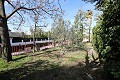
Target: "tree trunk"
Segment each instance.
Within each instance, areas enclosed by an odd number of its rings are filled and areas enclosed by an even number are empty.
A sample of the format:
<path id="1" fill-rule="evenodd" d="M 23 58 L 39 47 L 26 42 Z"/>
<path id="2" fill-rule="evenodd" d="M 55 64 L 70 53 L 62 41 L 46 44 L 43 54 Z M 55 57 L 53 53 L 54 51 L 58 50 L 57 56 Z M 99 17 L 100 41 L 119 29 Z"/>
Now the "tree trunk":
<path id="1" fill-rule="evenodd" d="M 33 37 L 33 53 L 35 53 L 35 32 L 34 30 Z"/>
<path id="2" fill-rule="evenodd" d="M 81 33 L 82 37 L 81 35 L 82 39 L 81 37 L 81 43 L 83 41 L 83 37 L 84 27 L 82 24 L 81 28 L 82 27 Z"/>
<path id="3" fill-rule="evenodd" d="M 6 62 L 12 61 L 11 48 L 9 36 L 9 31 L 8 33 L 9 29 L 8 31 L 7 21 L 5 13 L 4 2 L 6 0 L 0 0 L 0 31 L 2 46 L 1 44 L 2 50 L 2 59 Z"/>
<path id="4" fill-rule="evenodd" d="M 89 26 L 89 43 L 90 41 L 90 24 Z"/>

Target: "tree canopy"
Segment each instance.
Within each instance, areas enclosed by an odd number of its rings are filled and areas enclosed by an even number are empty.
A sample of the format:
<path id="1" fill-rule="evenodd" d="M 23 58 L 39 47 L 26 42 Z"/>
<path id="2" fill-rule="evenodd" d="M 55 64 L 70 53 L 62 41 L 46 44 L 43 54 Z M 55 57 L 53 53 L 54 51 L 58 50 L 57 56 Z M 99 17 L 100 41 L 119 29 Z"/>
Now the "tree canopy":
<path id="1" fill-rule="evenodd" d="M 99 58 L 102 64 L 104 64 L 104 73 L 106 74 L 104 74 L 106 79 L 113 80 L 113 79 L 118 80 L 120 79 L 120 69 L 117 67 L 120 67 L 120 57 L 119 59 L 120 51 L 120 47 L 119 49 L 120 44 L 120 40 L 119 36 L 120 32 L 120 12 L 119 14 L 120 10 L 120 1 L 116 0 L 104 0 L 109 2 L 106 2 L 106 6 L 102 6 L 105 8 L 101 11 L 103 11 L 103 13 L 97 23 L 97 24 L 93 29 L 93 44 L 95 47 L 99 55 Z M 101 1 L 103 0 L 99 0 Z M 108 76 L 110 77 L 107 77 Z"/>

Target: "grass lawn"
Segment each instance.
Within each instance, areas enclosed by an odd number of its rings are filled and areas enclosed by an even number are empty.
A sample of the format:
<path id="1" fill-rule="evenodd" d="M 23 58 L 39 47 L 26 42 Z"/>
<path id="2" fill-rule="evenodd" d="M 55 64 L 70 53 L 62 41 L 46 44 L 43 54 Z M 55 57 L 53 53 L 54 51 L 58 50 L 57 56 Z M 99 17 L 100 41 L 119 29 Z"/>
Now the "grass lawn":
<path id="1" fill-rule="evenodd" d="M 24 63 L 25 63 L 31 60 L 33 58 L 29 57 L 26 57 L 26 55 L 21 55 L 17 56 L 13 56 L 13 61 L 8 63 L 4 63 L 0 57 L 0 71 L 4 71 L 16 68 L 22 67 Z"/>
<path id="2" fill-rule="evenodd" d="M 53 48 L 51 49 L 50 49 L 38 52 L 32 53 L 27 53 L 23 55 L 13 56 L 13 61 L 8 63 L 3 63 L 1 59 L 0 60 L 0 80 L 90 80 L 90 76 L 96 80 L 102 80 L 100 75 L 95 75 L 96 72 L 100 72 L 97 70 L 92 70 L 93 68 L 93 66 L 92 66 L 88 68 L 85 63 L 86 52 L 83 50 L 78 50 L 73 52 L 71 51 L 65 52 L 65 53 L 63 56 L 62 53 L 59 49 L 60 48 Z"/>

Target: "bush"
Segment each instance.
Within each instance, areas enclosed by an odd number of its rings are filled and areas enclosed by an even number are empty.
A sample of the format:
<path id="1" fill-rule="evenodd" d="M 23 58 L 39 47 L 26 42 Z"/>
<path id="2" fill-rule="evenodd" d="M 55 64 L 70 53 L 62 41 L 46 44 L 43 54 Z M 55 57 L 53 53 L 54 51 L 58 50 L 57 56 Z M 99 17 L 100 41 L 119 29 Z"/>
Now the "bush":
<path id="1" fill-rule="evenodd" d="M 119 80 L 120 78 L 120 68 L 119 70 L 120 64 L 120 36 L 119 38 L 120 30 L 120 25 L 114 26 L 109 27 L 105 28 L 101 25 L 97 25 L 97 26 L 93 28 L 93 38 L 92 42 L 95 49 L 99 54 L 99 58 L 102 63 L 103 61 L 104 67 L 104 69 L 107 76 L 108 76 L 108 72 L 109 72 L 109 76 L 112 75 L 114 79 L 115 78 L 117 80 Z"/>

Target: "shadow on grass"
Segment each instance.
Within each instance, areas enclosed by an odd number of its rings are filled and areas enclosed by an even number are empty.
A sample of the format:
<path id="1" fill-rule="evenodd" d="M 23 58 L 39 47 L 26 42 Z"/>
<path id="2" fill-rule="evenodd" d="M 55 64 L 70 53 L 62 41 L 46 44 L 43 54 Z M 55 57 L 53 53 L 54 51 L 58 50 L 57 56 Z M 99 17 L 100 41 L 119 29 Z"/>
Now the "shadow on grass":
<path id="1" fill-rule="evenodd" d="M 83 46 L 68 46 L 64 48 L 69 52 L 72 52 L 82 50 L 84 49 Z"/>
<path id="2" fill-rule="evenodd" d="M 34 53 L 36 54 L 33 53 L 28 55 L 29 56 L 36 56 L 44 54 L 48 54 L 48 55 L 55 51 L 57 51 L 57 49 L 45 49 L 40 51 L 45 51 L 43 52 L 42 53 L 38 51 L 38 53 Z"/>
<path id="3" fill-rule="evenodd" d="M 44 54 L 51 54 L 51 52 L 56 51 L 58 50 L 54 49 L 54 50 L 49 49 L 45 49 L 47 50 L 41 50 L 45 52 L 40 53 L 42 52 L 38 52 L 34 54 L 35 53 L 31 53 L 21 54 L 21 56 L 14 59 L 12 60 L 15 61 L 16 61 L 24 58 L 30 56 L 36 56 Z M 20 55 L 15 55 L 18 56 Z"/>
<path id="4" fill-rule="evenodd" d="M 47 60 L 39 60 L 34 62 L 28 63 L 23 64 L 26 66 L 24 67 L 19 68 L 8 70 L 9 71 L 4 71 L 0 72 L 0 79 L 3 80 L 91 80 L 88 76 L 88 74 L 87 76 L 88 71 L 85 66 L 85 65 L 80 62 L 76 65 L 68 67 L 66 66 L 61 66 L 57 64 L 53 63 L 55 62 L 52 63 Z M 99 79 L 98 79 L 96 80 L 101 80 Z"/>
<path id="5" fill-rule="evenodd" d="M 89 58 L 89 57 L 90 56 L 86 55 L 85 60 L 85 64 L 81 63 L 83 62 L 78 62 L 80 63 L 73 65 L 75 66 L 60 66 L 60 65 L 53 63 L 55 62 L 50 62 L 47 60 L 39 60 L 34 62 L 26 63 L 25 62 L 24 67 L 12 69 L 7 71 L 1 71 L 0 74 L 0 80 L 103 80 L 101 76 L 100 70 L 98 64 L 95 64 L 97 63 L 91 61 L 90 63 Z M 37 53 L 29 56 L 35 56 L 47 53 L 48 54 L 52 52 L 52 50 L 47 50 L 49 51 L 46 51 L 42 53 Z M 16 60 L 17 60 L 27 57 L 26 55 L 15 59 Z M 76 58 L 74 58 L 71 57 L 69 58 L 73 60 L 76 61 Z"/>
<path id="6" fill-rule="evenodd" d="M 17 58 L 13 59 L 13 61 L 16 61 L 24 58 L 28 56 L 27 55 L 23 55 Z"/>

